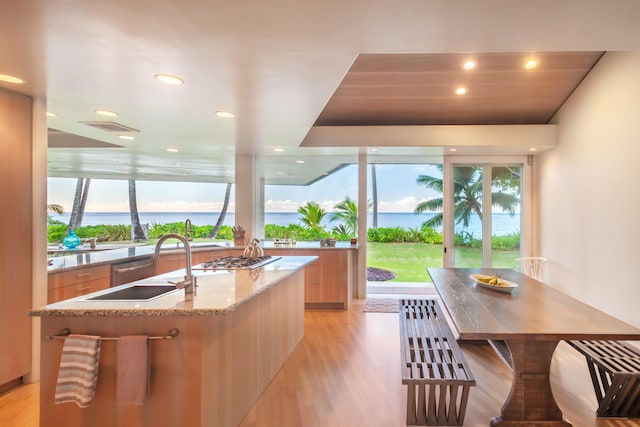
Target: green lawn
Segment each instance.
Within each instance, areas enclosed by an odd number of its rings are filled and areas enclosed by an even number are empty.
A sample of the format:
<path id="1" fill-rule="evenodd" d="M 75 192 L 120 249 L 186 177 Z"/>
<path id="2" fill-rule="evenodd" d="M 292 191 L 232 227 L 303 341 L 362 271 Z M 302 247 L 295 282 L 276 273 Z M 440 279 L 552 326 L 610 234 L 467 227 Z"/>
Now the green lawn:
<path id="1" fill-rule="evenodd" d="M 442 267 L 442 245 L 418 243 L 377 243 L 369 242 L 367 246 L 367 266 L 380 268 L 391 271 L 397 275 L 393 282 L 431 282 L 426 270 L 427 267 Z M 466 248 L 456 248 L 456 267 L 480 267 L 482 257 L 480 249 Z M 518 268 L 518 263 L 514 260 L 520 255 L 520 251 L 502 251 L 493 253 L 493 265 L 497 267 Z"/>

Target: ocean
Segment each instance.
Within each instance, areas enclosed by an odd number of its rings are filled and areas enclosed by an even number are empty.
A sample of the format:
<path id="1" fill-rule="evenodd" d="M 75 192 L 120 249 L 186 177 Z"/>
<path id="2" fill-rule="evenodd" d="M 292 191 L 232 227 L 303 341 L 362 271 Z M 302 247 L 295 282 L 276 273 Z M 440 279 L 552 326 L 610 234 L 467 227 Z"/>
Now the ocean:
<path id="1" fill-rule="evenodd" d="M 216 223 L 219 213 L 197 212 L 140 212 L 140 221 L 144 224 L 161 224 L 177 222 L 184 222 L 188 217 L 194 225 L 212 225 Z M 390 227 L 419 228 L 423 222 L 436 215 L 432 213 L 417 214 L 406 212 L 378 213 L 378 227 Z M 82 226 L 93 225 L 107 225 L 130 224 L 130 217 L 128 212 L 85 212 Z M 520 214 L 512 215 L 504 213 L 494 213 L 492 218 L 493 222 L 493 235 L 505 235 L 520 231 Z M 296 212 L 266 212 L 265 217 L 265 224 L 272 224 L 285 226 L 293 223 L 302 224 L 300 220 L 301 216 Z M 481 222 L 477 216 L 472 216 L 468 231 L 478 238 L 481 234 Z M 235 216 L 233 212 L 228 212 L 225 217 L 224 225 L 233 226 L 235 222 Z M 51 218 L 68 223 L 70 213 L 66 212 L 60 215 L 50 214 Z M 368 213 L 368 220 L 369 228 L 372 223 L 372 214 Z M 332 223 L 325 218 L 324 224 L 331 227 Z"/>

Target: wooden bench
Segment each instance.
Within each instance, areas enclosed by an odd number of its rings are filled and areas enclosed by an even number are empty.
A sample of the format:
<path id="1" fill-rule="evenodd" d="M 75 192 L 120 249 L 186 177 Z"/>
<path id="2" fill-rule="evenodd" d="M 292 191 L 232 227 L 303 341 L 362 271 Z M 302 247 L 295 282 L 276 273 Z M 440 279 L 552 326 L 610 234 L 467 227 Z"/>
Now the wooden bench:
<path id="1" fill-rule="evenodd" d="M 426 425 L 451 426 L 463 424 L 470 387 L 475 385 L 475 381 L 437 301 L 432 299 L 401 299 L 399 303 L 399 315 L 401 350 L 402 383 L 408 385 L 406 425 Z"/>
<path id="2" fill-rule="evenodd" d="M 633 347 L 619 341 L 598 341 L 574 340 L 566 342 L 585 356 L 588 366 L 598 403 L 597 416 L 604 417 L 640 418 L 640 352 Z"/>

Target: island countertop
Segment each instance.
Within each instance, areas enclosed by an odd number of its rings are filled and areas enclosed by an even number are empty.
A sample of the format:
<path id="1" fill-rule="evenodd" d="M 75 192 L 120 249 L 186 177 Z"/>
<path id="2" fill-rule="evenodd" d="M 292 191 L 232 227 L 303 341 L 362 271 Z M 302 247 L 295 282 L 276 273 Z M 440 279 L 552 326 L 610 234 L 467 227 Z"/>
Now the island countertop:
<path id="1" fill-rule="evenodd" d="M 243 270 L 193 270 L 193 276 L 197 278 L 197 286 L 193 295 L 185 295 L 184 289 L 178 289 L 148 301 L 87 300 L 89 298 L 129 287 L 135 284 L 165 284 L 182 280 L 185 274 L 184 269 L 156 276 L 75 298 L 55 303 L 29 311 L 29 316 L 67 316 L 74 317 L 83 316 L 106 317 L 159 316 L 196 316 L 221 315 L 233 310 L 238 306 L 316 260 L 317 256 L 284 256 L 259 268 Z"/>

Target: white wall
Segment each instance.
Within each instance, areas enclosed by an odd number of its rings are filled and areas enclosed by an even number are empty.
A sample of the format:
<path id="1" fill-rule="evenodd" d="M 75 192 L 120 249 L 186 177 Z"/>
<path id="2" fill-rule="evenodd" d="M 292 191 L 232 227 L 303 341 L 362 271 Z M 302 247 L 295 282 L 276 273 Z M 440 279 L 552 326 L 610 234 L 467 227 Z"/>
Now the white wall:
<path id="1" fill-rule="evenodd" d="M 554 121 L 558 123 L 559 147 L 536 158 L 536 192 L 538 199 L 539 254 L 550 258 L 545 282 L 587 303 L 640 328 L 640 168 L 640 52 L 617 52 L 606 54 L 558 113 Z"/>

